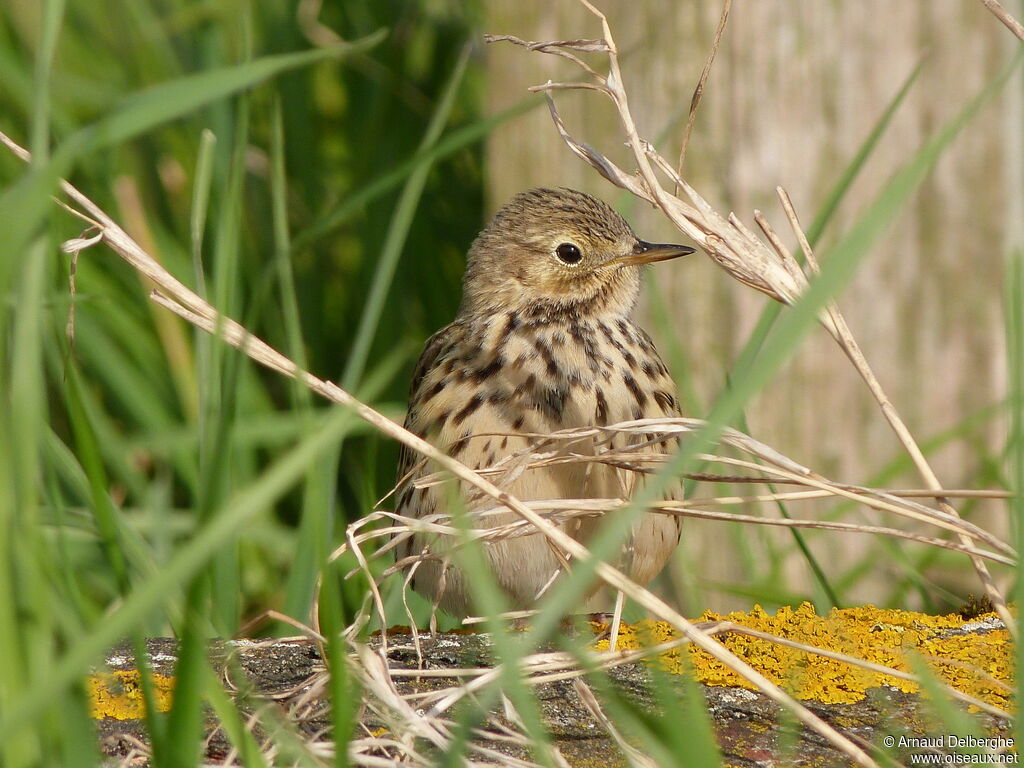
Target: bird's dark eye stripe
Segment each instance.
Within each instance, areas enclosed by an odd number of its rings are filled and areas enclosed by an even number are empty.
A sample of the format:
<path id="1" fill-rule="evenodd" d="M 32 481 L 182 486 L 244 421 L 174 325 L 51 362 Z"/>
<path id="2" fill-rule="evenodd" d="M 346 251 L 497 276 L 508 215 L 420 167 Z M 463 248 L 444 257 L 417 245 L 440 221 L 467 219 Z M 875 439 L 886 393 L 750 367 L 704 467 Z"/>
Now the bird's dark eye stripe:
<path id="1" fill-rule="evenodd" d="M 579 263 L 582 259 L 582 254 L 580 250 L 575 244 L 569 243 L 562 243 L 556 249 L 557 258 L 564 263 L 568 265 L 574 265 Z"/>

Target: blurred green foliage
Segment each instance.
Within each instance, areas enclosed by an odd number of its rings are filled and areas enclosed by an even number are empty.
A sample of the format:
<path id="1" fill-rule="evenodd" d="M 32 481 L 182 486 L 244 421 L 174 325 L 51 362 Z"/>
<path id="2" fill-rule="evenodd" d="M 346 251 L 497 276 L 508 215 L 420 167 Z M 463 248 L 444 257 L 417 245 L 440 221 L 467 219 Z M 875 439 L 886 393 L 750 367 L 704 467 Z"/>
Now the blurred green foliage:
<path id="1" fill-rule="evenodd" d="M 0 7 L 0 129 L 37 153 L 31 168 L 0 150 L 0 671 L 0 766 L 91 765 L 97 756 L 79 680 L 114 642 L 174 633 L 183 640 L 175 711 L 149 724 L 156 765 L 195 765 L 204 701 L 230 720 L 230 707 L 205 661 L 205 638 L 235 635 L 244 622 L 271 608 L 308 622 L 318 577 L 322 628 L 336 640 L 327 646 L 336 733 L 351 731 L 355 699 L 338 635 L 369 591 L 361 577 L 341 581 L 353 559 L 325 563 L 348 523 L 367 514 L 393 484 L 396 448 L 348 413 L 330 410 L 304 390 L 189 327 L 148 300 L 149 285 L 103 245 L 78 256 L 71 292 L 72 259 L 57 247 L 88 227 L 48 199 L 63 173 L 183 281 L 262 338 L 396 419 L 403 415 L 408 378 L 423 340 L 455 314 L 465 250 L 483 222 L 484 175 L 480 142 L 492 127 L 543 101 L 535 97 L 500 115 L 484 116 L 478 28 L 480 4 L 454 1 L 358 0 L 334 3 L 230 0 L 43 0 Z M 973 112 L 968 110 L 918 151 L 838 245 L 825 280 L 847 281 L 873 240 Z M 710 412 L 717 428 L 730 423 L 800 341 L 827 295 L 818 288 L 764 340 L 755 336 L 736 384 Z M 778 601 L 787 584 L 782 553 L 744 585 L 699 585 Z M 512 660 L 559 632 L 561 614 L 550 609 L 525 639 L 498 639 L 498 652 Z M 504 681 L 545 757 L 539 717 L 521 680 Z M 589 564 L 559 596 L 575 605 Z M 920 562 L 906 561 L 904 590 L 913 589 Z M 1021 339 L 1019 311 L 1010 318 L 1008 337 Z M 414 617 L 422 625 L 426 607 L 412 594 Z M 402 610 L 394 589 L 383 596 L 390 609 Z M 295 631 L 289 626 L 265 624 L 252 631 Z M 606 553 L 621 545 L 604 536 Z M 73 345 L 64 330 L 73 315 Z M 851 180 L 838 181 L 837 201 Z M 1019 289 L 1007 304 L 1020 309 Z"/>
<path id="2" fill-rule="evenodd" d="M 67 4 L 50 78 L 50 124 L 53 146 L 153 85 L 214 68 L 387 30 L 384 41 L 367 52 L 294 70 L 241 96 L 220 100 L 130 140 L 83 156 L 70 178 L 184 282 L 195 287 L 190 250 L 196 165 L 204 128 L 213 133 L 208 214 L 200 231 L 205 279 L 232 260 L 225 310 L 275 347 L 289 349 L 277 270 L 269 156 L 274 109 L 281 104 L 288 228 L 297 246 L 290 252 L 306 365 L 321 378 L 340 380 L 352 349 L 363 307 L 408 169 L 356 208 L 337 209 L 413 158 L 464 47 L 477 45 L 474 2 L 329 2 L 315 19 L 291 2 L 172 2 L 72 2 Z M 74 445 L 64 402 L 67 358 L 60 336 L 72 301 L 76 310 L 73 359 L 81 369 L 84 405 L 93 420 L 120 520 L 151 545 L 154 565 L 194 531 L 202 481 L 197 455 L 202 442 L 196 364 L 200 341 L 193 332 L 151 305 L 135 273 L 103 247 L 81 254 L 73 299 L 67 289 L 69 259 L 61 258 L 48 287 L 47 346 L 52 451 L 66 460 L 53 488 L 84 532 L 70 546 L 69 570 L 95 611 L 111 599 L 116 588 L 108 571 L 86 567 L 99 557 L 73 461 Z M 472 140 L 431 165 L 378 326 L 372 330 L 369 364 L 356 389 L 391 415 L 400 419 L 410 372 L 423 339 L 455 314 L 465 249 L 481 224 L 483 197 L 480 143 Z M 236 359 L 234 391 L 218 402 L 233 415 L 225 421 L 222 496 L 247 484 L 275 454 L 304 431 L 286 380 Z M 302 506 L 300 488 L 250 530 L 236 551 L 241 616 L 281 604 L 282 573 L 287 570 Z M 0 64 L 6 86 L 0 94 L 0 128 L 24 144 L 38 98 L 33 79 L 44 5 L 11 3 L 0 17 Z M 393 482 L 396 447 L 363 431 L 345 440 L 337 466 L 337 495 L 308 513 L 335 518 L 337 528 L 365 514 Z M 481 75 L 475 48 L 443 128 L 445 135 L 480 122 Z M 81 233 L 82 223 L 56 209 L 50 216 L 51 244 Z M 24 174 L 24 166 L 4 152 L 0 159 L 3 185 Z"/>

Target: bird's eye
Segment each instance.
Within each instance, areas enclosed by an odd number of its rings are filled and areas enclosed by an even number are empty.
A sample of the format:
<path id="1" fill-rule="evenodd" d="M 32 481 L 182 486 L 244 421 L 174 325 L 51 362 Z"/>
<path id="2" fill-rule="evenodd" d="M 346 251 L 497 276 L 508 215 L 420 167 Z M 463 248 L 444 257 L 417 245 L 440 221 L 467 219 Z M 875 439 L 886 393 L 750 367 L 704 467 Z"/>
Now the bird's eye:
<path id="1" fill-rule="evenodd" d="M 564 264 L 572 266 L 576 265 L 581 261 L 583 257 L 579 247 L 571 243 L 562 243 L 557 247 L 555 252 L 558 259 Z"/>

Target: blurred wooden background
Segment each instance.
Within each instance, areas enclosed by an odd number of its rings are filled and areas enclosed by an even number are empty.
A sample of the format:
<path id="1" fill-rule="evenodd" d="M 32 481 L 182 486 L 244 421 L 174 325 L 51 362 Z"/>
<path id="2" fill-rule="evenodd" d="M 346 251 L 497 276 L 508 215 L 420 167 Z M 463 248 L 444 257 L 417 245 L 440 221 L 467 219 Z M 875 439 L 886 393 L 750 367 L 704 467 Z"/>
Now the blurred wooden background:
<path id="1" fill-rule="evenodd" d="M 988 82 L 1013 53 L 1017 40 L 978 3 L 965 0 L 857 0 L 853 2 L 766 0 L 735 3 L 698 115 L 687 158 L 687 179 L 723 214 L 734 211 L 754 230 L 753 211 L 760 208 L 790 245 L 793 241 L 774 192 L 776 184 L 787 188 L 806 227 L 913 67 L 923 60 L 923 71 L 817 248 L 823 257 L 901 163 Z M 945 486 L 997 486 L 1006 426 L 996 407 L 1005 397 L 1007 380 L 1002 293 L 1004 262 L 1010 241 L 1020 244 L 1024 204 L 1022 90 L 1019 75 L 958 138 L 869 257 L 839 303 L 889 395 L 921 443 L 929 443 L 952 429 L 957 435 L 928 452 Z M 876 480 L 902 453 L 864 385 L 830 339 L 818 330 L 747 413 L 753 435 L 827 475 L 851 482 L 921 487 L 921 480 L 907 470 Z M 689 101 L 709 50 L 723 3 L 652 0 L 644 3 L 602 2 L 621 52 L 626 87 L 641 131 L 670 159 L 676 159 Z M 702 255 L 657 267 L 658 283 L 702 403 L 711 403 L 767 299 L 731 279 Z M 623 195 L 567 150 L 543 108 L 499 129 L 488 146 L 490 209 L 527 186 L 575 186 L 622 205 Z M 534 40 L 601 37 L 600 24 L 575 2 L 488 3 L 484 31 Z M 529 85 L 582 78 L 569 62 L 502 43 L 486 48 L 491 112 L 522 99 Z M 595 92 L 556 93 L 560 111 L 573 135 L 623 162 L 622 133 L 608 100 Z M 722 524 L 690 522 L 684 539 L 701 579 L 709 583 L 735 581 L 757 552 L 735 547 Z M 887 555 L 865 567 L 866 537 L 814 537 L 814 549 L 836 579 L 847 568 L 874 567 L 878 578 L 861 582 L 855 599 L 873 602 L 889 577 Z M 628 217 L 645 240 L 671 240 L 678 235 L 667 222 L 634 200 Z M 963 569 L 936 568 L 933 578 L 956 594 L 980 590 L 966 560 Z M 1004 504 L 957 505 L 984 525 L 1006 532 Z M 806 565 L 797 558 L 790 577 L 806 584 Z M 764 534 L 784 547 L 788 532 Z M 651 328 L 649 301 L 640 310 Z"/>

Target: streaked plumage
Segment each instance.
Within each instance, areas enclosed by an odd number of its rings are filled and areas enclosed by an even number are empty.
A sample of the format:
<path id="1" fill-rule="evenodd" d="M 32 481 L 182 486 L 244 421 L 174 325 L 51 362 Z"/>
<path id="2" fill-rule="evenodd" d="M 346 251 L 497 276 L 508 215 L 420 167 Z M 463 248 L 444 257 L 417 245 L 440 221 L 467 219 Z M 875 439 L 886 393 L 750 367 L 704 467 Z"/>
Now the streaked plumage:
<path id="1" fill-rule="evenodd" d="M 530 190 L 519 195 L 499 211 L 470 248 L 462 303 L 456 320 L 428 340 L 413 377 L 406 427 L 472 468 L 484 468 L 527 446 L 529 439 L 518 435 L 679 414 L 673 382 L 648 335 L 630 319 L 639 294 L 641 264 L 691 252 L 681 246 L 652 246 L 638 240 L 626 222 L 605 203 L 582 193 L 564 188 Z M 506 488 L 522 500 L 573 498 L 629 498 L 639 480 L 638 474 L 599 463 L 574 463 L 526 470 Z M 540 534 L 486 543 L 484 548 L 492 571 L 516 608 L 532 607 L 561 564 Z M 679 518 L 649 513 L 640 518 L 617 564 L 643 584 L 657 575 L 679 541 Z M 453 564 L 443 571 L 437 559 L 419 563 L 413 582 L 416 589 L 457 617 L 473 611 L 466 576 Z M 397 513 L 420 518 L 445 511 L 448 489 L 442 485 L 415 489 L 412 482 L 437 470 L 412 453 L 402 452 Z M 399 558 L 424 551 L 443 556 L 449 543 L 424 535 L 411 538 L 399 551 Z M 597 518 L 582 518 L 567 524 L 568 533 L 586 543 L 599 523 Z M 494 507 L 494 503 L 462 487 L 468 510 Z M 517 519 L 513 512 L 488 520 L 488 526 Z M 594 445 L 574 443 L 574 453 L 594 453 Z M 682 490 L 675 486 L 668 495 L 678 499 Z"/>

